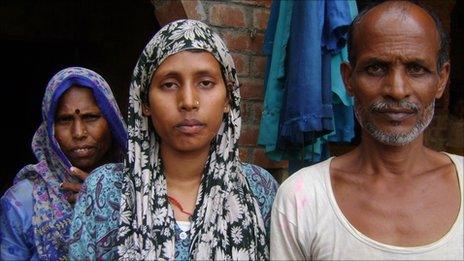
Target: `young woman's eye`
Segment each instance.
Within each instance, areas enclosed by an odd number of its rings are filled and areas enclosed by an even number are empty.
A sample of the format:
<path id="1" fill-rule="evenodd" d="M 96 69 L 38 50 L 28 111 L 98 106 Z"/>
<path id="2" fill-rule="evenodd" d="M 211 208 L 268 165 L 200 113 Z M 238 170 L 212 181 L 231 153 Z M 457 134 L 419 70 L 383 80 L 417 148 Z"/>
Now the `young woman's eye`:
<path id="1" fill-rule="evenodd" d="M 199 84 L 200 88 L 207 88 L 205 89 L 212 88 L 214 86 L 214 82 L 207 80 L 203 80 L 205 81 L 201 81 Z"/>
<path id="2" fill-rule="evenodd" d="M 164 82 L 166 83 L 162 83 L 161 86 L 162 89 L 166 89 L 168 90 L 177 88 L 177 84 L 174 82 Z"/>
<path id="3" fill-rule="evenodd" d="M 381 76 L 385 74 L 386 68 L 384 66 L 376 64 L 374 64 L 366 67 L 365 70 L 369 75 L 376 76 Z"/>

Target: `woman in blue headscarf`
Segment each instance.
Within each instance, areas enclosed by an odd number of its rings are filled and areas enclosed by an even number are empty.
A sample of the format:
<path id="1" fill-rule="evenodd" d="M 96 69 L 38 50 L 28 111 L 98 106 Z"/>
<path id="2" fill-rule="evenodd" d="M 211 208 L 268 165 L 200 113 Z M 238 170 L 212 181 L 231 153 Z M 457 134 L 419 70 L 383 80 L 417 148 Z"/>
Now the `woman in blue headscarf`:
<path id="1" fill-rule="evenodd" d="M 106 81 L 98 74 L 85 68 L 71 67 L 62 70 L 52 77 L 47 86 L 42 104 L 42 113 L 43 121 L 33 137 L 32 148 L 38 162 L 27 166 L 20 170 L 15 179 L 15 184 L 1 197 L 0 226 L 0 259 L 5 260 L 60 260 L 66 258 L 68 247 L 67 243 L 69 226 L 73 211 L 72 202 L 79 187 L 80 179 L 85 178 L 88 173 L 105 164 L 104 168 L 117 169 L 121 168 L 122 157 L 127 149 L 127 134 L 125 124 L 112 92 Z"/>

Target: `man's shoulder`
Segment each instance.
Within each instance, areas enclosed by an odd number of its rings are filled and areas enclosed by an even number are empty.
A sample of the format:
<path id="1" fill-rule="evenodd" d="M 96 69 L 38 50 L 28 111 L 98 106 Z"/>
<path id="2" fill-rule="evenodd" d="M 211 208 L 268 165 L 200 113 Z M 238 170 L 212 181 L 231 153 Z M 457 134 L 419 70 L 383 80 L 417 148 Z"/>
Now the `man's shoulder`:
<path id="1" fill-rule="evenodd" d="M 445 152 L 445 153 L 453 162 L 454 163 L 456 164 L 457 163 L 462 165 L 464 161 L 464 156 L 450 153 Z"/>
<path id="2" fill-rule="evenodd" d="M 330 175 L 329 168 L 330 170 L 330 163 L 333 158 L 329 158 L 329 159 L 307 167 L 302 168 L 293 174 L 283 182 L 279 188 L 279 194 L 294 194 L 299 193 L 303 190 L 306 191 L 313 188 L 319 188 L 324 181 L 327 175 Z"/>
<path id="3" fill-rule="evenodd" d="M 464 158 L 463 156 L 449 153 L 445 153 L 451 160 L 455 167 L 459 177 L 462 181 L 464 174 Z"/>

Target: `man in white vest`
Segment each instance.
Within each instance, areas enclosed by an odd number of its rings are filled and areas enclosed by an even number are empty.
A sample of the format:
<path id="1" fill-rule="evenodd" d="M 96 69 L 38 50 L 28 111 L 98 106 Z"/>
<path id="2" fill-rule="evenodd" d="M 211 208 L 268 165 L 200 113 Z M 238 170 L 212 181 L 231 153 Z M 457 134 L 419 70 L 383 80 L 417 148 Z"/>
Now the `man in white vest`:
<path id="1" fill-rule="evenodd" d="M 438 18 L 426 8 L 407 1 L 388 1 L 376 5 L 360 13 L 351 26 L 348 38 L 349 62 L 340 66 L 347 92 L 355 98 L 355 114 L 362 128 L 361 144 L 351 152 L 303 169 L 289 177 L 280 188 L 274 202 L 271 225 L 271 260 L 301 260 L 306 259 L 329 260 L 380 260 L 425 260 L 463 260 L 463 157 L 442 152 L 434 151 L 424 146 L 423 132 L 433 118 L 435 100 L 442 96 L 449 76 L 448 42 L 446 34 Z"/>

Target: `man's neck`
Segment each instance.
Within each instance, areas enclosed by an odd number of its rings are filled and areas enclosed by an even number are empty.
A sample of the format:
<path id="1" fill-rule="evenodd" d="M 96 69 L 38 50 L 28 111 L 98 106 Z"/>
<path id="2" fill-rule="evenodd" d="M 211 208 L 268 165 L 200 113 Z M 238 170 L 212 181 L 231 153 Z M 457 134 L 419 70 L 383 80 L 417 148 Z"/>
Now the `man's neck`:
<path id="1" fill-rule="evenodd" d="M 358 147 L 359 167 L 365 171 L 364 173 L 369 173 L 393 175 L 406 175 L 410 174 L 413 175 L 417 173 L 422 165 L 420 163 L 424 161 L 427 157 L 427 153 L 428 149 L 423 145 L 423 136 L 422 134 L 415 140 L 403 146 L 393 146 L 384 144 L 376 140 L 368 134 L 364 134 L 360 146 Z"/>

